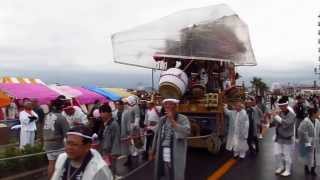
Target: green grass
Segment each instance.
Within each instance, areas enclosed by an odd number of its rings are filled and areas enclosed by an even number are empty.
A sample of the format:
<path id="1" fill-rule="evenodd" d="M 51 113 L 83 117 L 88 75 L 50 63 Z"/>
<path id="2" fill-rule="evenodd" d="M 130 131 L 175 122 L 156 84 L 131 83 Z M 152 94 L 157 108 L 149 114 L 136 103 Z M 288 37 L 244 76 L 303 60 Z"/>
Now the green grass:
<path id="1" fill-rule="evenodd" d="M 47 161 L 46 156 L 47 155 L 44 154 L 40 155 L 24 158 L 9 160 L 2 161 L 0 160 L 0 178 L 19 173 L 27 171 L 36 169 L 47 165 Z M 28 145 L 22 150 L 15 146 L 11 146 L 4 148 L 0 149 L 0 158 L 6 158 L 19 156 L 24 155 L 38 153 L 43 152 L 43 148 L 41 144 L 36 144 L 36 145 L 32 147 L 32 146 Z"/>

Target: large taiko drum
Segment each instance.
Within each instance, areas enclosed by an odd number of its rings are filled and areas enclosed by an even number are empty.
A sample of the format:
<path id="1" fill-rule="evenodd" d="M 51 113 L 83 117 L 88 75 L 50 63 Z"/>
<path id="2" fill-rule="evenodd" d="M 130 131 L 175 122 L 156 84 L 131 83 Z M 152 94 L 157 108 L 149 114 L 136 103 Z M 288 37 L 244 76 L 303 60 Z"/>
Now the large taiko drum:
<path id="1" fill-rule="evenodd" d="M 188 86 L 188 78 L 185 72 L 184 73 L 181 69 L 175 68 L 171 68 L 166 71 L 162 72 L 160 76 L 159 87 L 159 91 L 162 97 L 165 98 L 173 98 L 180 99 L 184 94 L 185 93 Z"/>

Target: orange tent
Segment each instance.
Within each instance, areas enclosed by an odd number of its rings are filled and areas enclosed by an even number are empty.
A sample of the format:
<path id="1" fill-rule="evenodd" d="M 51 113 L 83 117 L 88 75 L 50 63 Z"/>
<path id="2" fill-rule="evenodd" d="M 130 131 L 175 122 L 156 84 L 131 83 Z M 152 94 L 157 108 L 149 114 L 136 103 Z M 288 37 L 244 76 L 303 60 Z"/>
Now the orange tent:
<path id="1" fill-rule="evenodd" d="M 8 106 L 11 102 L 11 98 L 7 95 L 4 93 L 0 91 L 0 107 L 4 107 Z"/>

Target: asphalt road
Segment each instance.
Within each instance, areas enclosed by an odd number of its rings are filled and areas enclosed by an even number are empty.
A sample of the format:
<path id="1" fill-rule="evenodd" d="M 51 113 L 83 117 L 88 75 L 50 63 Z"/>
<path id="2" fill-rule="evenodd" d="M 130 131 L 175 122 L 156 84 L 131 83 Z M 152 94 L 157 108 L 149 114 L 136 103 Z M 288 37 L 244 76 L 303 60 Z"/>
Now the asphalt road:
<path id="1" fill-rule="evenodd" d="M 294 161 L 292 173 L 292 176 L 287 178 L 276 176 L 274 173 L 275 168 L 274 163 L 275 160 L 273 154 L 273 142 L 272 138 L 274 134 L 274 130 L 270 129 L 267 133 L 264 139 L 260 141 L 260 152 L 257 156 L 252 155 L 248 155 L 246 159 L 237 161 L 221 178 L 223 180 L 234 180 L 238 179 L 243 180 L 280 180 L 284 179 L 297 180 L 311 180 L 320 179 L 320 177 L 313 178 L 305 176 L 303 166 L 299 160 L 296 151 L 294 154 Z M 232 154 L 224 151 L 217 155 L 213 155 L 209 153 L 204 149 L 188 149 L 188 155 L 186 175 L 186 180 L 207 180 L 209 176 L 215 172 L 220 168 L 228 161 L 232 158 Z M 140 158 L 136 158 L 134 165 L 130 168 L 123 167 L 124 159 L 120 160 L 117 169 L 117 174 L 121 176 L 126 180 L 153 180 L 153 162 L 147 163 Z M 318 166 L 317 172 L 320 174 L 320 169 Z"/>
<path id="2" fill-rule="evenodd" d="M 213 155 L 209 153 L 206 149 L 193 149 L 189 148 L 188 151 L 186 174 L 186 180 L 199 180 L 206 179 L 217 169 L 221 166 L 232 157 L 231 154 L 224 151 L 216 155 Z M 151 180 L 153 176 L 154 169 L 153 162 L 152 162 L 147 165 L 141 169 L 125 179 L 126 180 Z"/>
<path id="3" fill-rule="evenodd" d="M 260 141 L 260 153 L 257 155 L 247 155 L 246 159 L 242 160 L 238 160 L 220 179 L 227 180 L 234 180 L 238 179 L 245 180 L 280 180 L 284 179 L 297 180 L 311 180 L 320 179 L 320 177 L 312 177 L 304 175 L 303 165 L 299 159 L 298 154 L 294 151 L 294 162 L 291 176 L 286 178 L 274 175 L 275 168 L 274 163 L 275 161 L 273 153 L 273 140 L 274 130 L 270 129 L 265 136 L 263 140 Z M 213 155 L 209 154 L 206 150 L 196 149 L 189 149 L 188 153 L 188 157 L 186 175 L 186 180 L 207 180 L 210 175 L 215 172 L 223 165 L 232 158 L 231 153 L 223 152 L 217 155 Z M 142 168 L 137 172 L 134 173 L 125 180 L 151 180 L 153 176 L 153 163 L 150 164 Z M 320 167 L 318 167 L 317 171 L 320 176 Z"/>

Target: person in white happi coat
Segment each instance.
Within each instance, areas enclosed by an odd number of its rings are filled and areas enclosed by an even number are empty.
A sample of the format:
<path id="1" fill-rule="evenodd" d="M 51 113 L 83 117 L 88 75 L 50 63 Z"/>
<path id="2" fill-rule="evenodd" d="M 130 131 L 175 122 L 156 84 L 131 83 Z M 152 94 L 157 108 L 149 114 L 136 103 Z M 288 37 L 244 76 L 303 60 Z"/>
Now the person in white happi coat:
<path id="1" fill-rule="evenodd" d="M 272 119 L 271 117 L 270 127 L 275 127 L 276 134 L 275 135 L 275 139 L 274 150 L 276 161 L 277 166 L 275 171 L 276 175 L 280 175 L 286 177 L 291 175 L 292 158 L 294 145 L 294 127 L 296 116 L 293 110 L 288 105 L 288 97 L 282 97 L 278 102 L 278 107 L 281 109 L 271 113 Z"/>
<path id="2" fill-rule="evenodd" d="M 247 113 L 243 108 L 243 106 L 241 102 L 237 102 L 235 105 L 234 110 L 230 110 L 227 108 L 225 108 L 225 114 L 230 117 L 229 118 L 229 123 L 226 148 L 229 151 L 233 151 L 235 157 L 237 158 L 238 156 L 242 159 L 245 158 L 247 152 L 249 148 L 247 142 L 249 127 L 249 119 Z"/>
<path id="3" fill-rule="evenodd" d="M 310 174 L 313 176 L 317 176 L 316 172 L 315 170 L 317 165 L 320 161 L 320 148 L 320 144 L 319 140 L 320 134 L 320 122 L 318 119 L 318 115 L 319 115 L 316 108 L 310 108 L 308 111 L 308 117 L 305 118 L 300 124 L 299 129 L 298 127 L 299 141 L 298 145 L 299 149 L 299 154 L 301 159 L 302 159 L 305 166 L 305 174 Z M 311 172 L 310 170 L 309 168 L 311 168 Z"/>
<path id="4" fill-rule="evenodd" d="M 24 110 L 19 113 L 19 118 L 21 126 L 20 135 L 20 149 L 21 149 L 25 148 L 23 147 L 29 144 L 32 146 L 34 145 L 35 141 L 35 132 L 37 129 L 36 124 L 37 118 L 38 120 L 38 115 L 32 110 L 33 108 L 32 102 L 29 100 L 25 100 L 24 105 Z"/>
<path id="5" fill-rule="evenodd" d="M 92 141 L 93 140 L 92 135 L 91 129 L 83 125 L 79 125 L 74 127 L 68 131 L 67 136 L 65 142 L 65 153 L 60 154 L 56 162 L 55 167 L 54 173 L 51 180 L 114 180 L 113 176 L 108 166 L 98 151 L 91 149 Z"/>
<path id="6" fill-rule="evenodd" d="M 131 112 L 128 107 L 126 101 L 125 104 L 123 111 L 121 115 L 121 120 L 120 133 L 121 139 L 129 139 L 125 141 L 121 141 L 120 145 L 121 147 L 121 155 L 126 156 L 127 156 L 127 161 L 123 164 L 126 166 L 131 166 L 132 164 L 132 159 L 130 150 L 131 144 L 130 138 L 131 134 Z M 127 101 L 127 99 L 125 100 Z"/>
<path id="7" fill-rule="evenodd" d="M 139 139 L 140 133 L 140 129 L 139 125 L 140 119 L 140 110 L 137 97 L 133 96 L 129 96 L 126 100 L 128 105 L 125 109 L 122 116 L 121 129 L 121 138 L 128 138 L 127 142 L 122 142 L 122 146 L 121 149 L 123 155 L 128 155 L 128 159 L 125 163 L 124 165 L 127 166 L 131 166 L 132 164 L 132 156 L 134 156 L 138 155 L 138 150 L 135 145 L 135 142 L 137 142 L 142 139 L 140 137 Z M 135 137 L 134 139 L 131 137 Z"/>
<path id="8" fill-rule="evenodd" d="M 177 113 L 177 108 L 180 101 L 176 99 L 172 99 L 168 98 L 163 100 L 162 103 L 165 110 L 166 115 L 160 118 L 156 131 L 152 147 L 149 153 L 149 160 L 154 160 L 154 180 L 185 180 L 185 175 L 187 160 L 187 138 L 190 134 L 191 129 L 190 126 L 190 122 L 187 116 Z"/>
<path id="9" fill-rule="evenodd" d="M 149 150 L 152 146 L 155 133 L 158 126 L 158 124 L 160 120 L 160 115 L 157 109 L 156 110 L 155 102 L 153 101 L 148 101 L 147 104 L 147 108 L 145 119 L 145 127 L 146 133 L 145 142 L 146 140 L 145 146 L 145 150 L 146 152 L 145 157 L 146 161 L 148 158 L 148 154 Z"/>
<path id="10" fill-rule="evenodd" d="M 69 105 L 71 106 L 67 106 L 62 113 L 62 114 L 67 120 L 69 124 L 70 128 L 71 128 L 78 125 L 88 125 L 88 121 L 89 122 L 86 114 L 82 111 L 80 107 L 76 106 Z"/>

